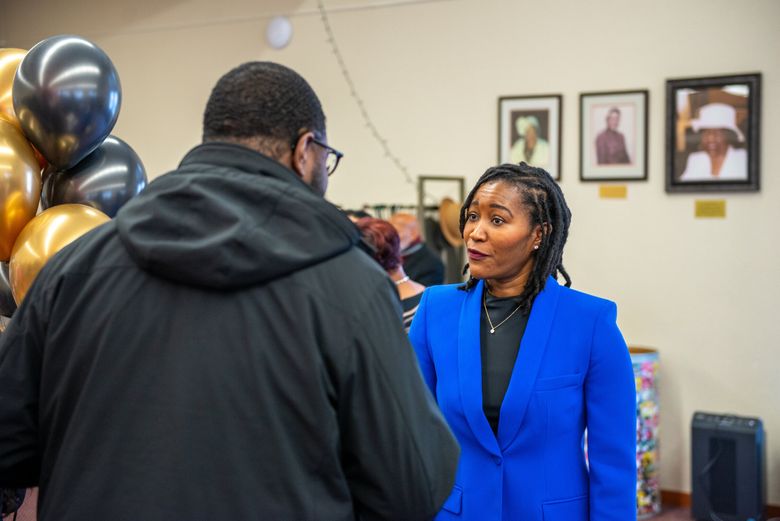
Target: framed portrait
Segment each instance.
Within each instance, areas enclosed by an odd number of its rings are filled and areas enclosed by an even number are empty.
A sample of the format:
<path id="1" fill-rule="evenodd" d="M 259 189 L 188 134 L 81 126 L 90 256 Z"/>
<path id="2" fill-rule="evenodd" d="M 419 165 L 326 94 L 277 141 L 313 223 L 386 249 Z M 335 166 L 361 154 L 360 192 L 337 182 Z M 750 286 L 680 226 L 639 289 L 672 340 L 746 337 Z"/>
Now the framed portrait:
<path id="1" fill-rule="evenodd" d="M 760 164 L 759 148 L 760 142 L 760 106 L 761 74 L 748 74 L 700 78 L 666 80 L 666 192 L 746 192 L 759 190 Z"/>
<path id="2" fill-rule="evenodd" d="M 499 164 L 525 162 L 532 166 L 543 168 L 556 180 L 561 180 L 561 131 L 562 95 L 549 95 L 500 97 L 498 104 L 499 136 L 498 157 Z"/>
<path id="3" fill-rule="evenodd" d="M 648 100 L 648 90 L 581 93 L 580 100 L 580 178 L 583 181 L 634 181 L 647 180 Z"/>

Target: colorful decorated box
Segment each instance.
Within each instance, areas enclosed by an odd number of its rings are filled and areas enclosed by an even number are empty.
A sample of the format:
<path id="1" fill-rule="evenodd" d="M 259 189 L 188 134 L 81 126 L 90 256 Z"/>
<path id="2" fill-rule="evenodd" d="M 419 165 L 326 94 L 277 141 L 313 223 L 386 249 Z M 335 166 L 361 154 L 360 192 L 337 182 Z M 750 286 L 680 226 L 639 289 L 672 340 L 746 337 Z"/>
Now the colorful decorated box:
<path id="1" fill-rule="evenodd" d="M 658 444 L 659 416 L 657 378 L 659 356 L 657 350 L 641 347 L 629 347 L 635 378 L 637 398 L 637 515 L 639 519 L 646 518 L 661 512 L 661 504 L 658 463 L 659 459 Z"/>

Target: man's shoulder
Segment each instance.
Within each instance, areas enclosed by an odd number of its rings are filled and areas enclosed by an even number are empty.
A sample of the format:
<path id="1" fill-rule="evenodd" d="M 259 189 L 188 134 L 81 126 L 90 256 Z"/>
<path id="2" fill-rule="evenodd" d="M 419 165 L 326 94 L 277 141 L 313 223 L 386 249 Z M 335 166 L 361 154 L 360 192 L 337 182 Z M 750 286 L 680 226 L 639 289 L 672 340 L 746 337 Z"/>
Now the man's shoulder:
<path id="1" fill-rule="evenodd" d="M 355 309 L 373 299 L 377 298 L 379 291 L 386 291 L 390 289 L 389 277 L 383 269 L 365 253 L 355 246 L 335 256 L 307 267 L 290 275 L 290 281 L 306 291 L 313 297 L 324 299 L 337 305 Z"/>
<path id="2" fill-rule="evenodd" d="M 110 221 L 89 231 L 64 247 L 45 264 L 44 270 L 60 274 L 89 272 L 95 269 L 111 265 L 132 263 L 125 253 L 119 241 L 115 221 Z"/>
<path id="3" fill-rule="evenodd" d="M 110 270 L 125 269 L 134 265 L 127 255 L 118 238 L 114 221 L 110 221 L 89 231 L 64 247 L 50 258 L 43 266 L 37 274 L 29 290 L 28 298 L 36 299 L 43 295 L 51 295 L 52 290 L 58 292 L 62 281 L 77 278 L 85 280 L 97 272 L 106 273 Z M 82 287 L 80 282 L 77 287 Z"/>

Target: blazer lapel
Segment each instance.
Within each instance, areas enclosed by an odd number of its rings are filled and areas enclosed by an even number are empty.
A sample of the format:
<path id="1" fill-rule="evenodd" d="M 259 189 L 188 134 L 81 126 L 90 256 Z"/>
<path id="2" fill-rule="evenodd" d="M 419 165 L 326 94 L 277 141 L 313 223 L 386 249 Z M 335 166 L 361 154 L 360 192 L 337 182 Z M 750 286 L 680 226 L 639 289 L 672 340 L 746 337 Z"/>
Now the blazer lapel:
<path id="1" fill-rule="evenodd" d="M 465 416 L 472 431 L 477 439 L 490 454 L 499 455 L 498 443 L 483 412 L 480 335 L 481 298 L 484 283 L 480 280 L 476 287 L 467 293 L 461 308 L 458 335 L 458 370 L 460 391 Z"/>
<path id="2" fill-rule="evenodd" d="M 502 451 L 508 448 L 517 436 L 526 411 L 544 354 L 554 317 L 559 295 L 560 287 L 554 278 L 549 277 L 542 292 L 535 299 L 525 332 L 523 336 L 508 388 L 501 407 L 500 412 L 498 431 L 498 439 Z"/>

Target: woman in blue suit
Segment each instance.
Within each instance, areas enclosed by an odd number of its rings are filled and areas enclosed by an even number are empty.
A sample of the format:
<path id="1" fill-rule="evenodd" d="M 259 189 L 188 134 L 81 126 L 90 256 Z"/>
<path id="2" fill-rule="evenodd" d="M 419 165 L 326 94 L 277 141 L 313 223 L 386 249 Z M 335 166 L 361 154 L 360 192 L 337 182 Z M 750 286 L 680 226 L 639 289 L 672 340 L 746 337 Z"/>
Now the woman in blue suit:
<path id="1" fill-rule="evenodd" d="M 460 215 L 460 228 L 468 249 L 470 278 L 466 284 L 433 287 L 426 289 L 409 333 L 426 381 L 462 447 L 455 487 L 436 520 L 513 521 L 630 521 L 636 519 L 635 387 L 628 349 L 616 324 L 615 303 L 569 289 L 571 281 L 561 262 L 571 216 L 560 188 L 546 171 L 523 164 L 492 167 L 479 180 L 466 199 Z M 556 282 L 558 272 L 565 278 L 565 288 Z M 587 459 L 584 449 L 584 433 L 587 428 Z"/>

